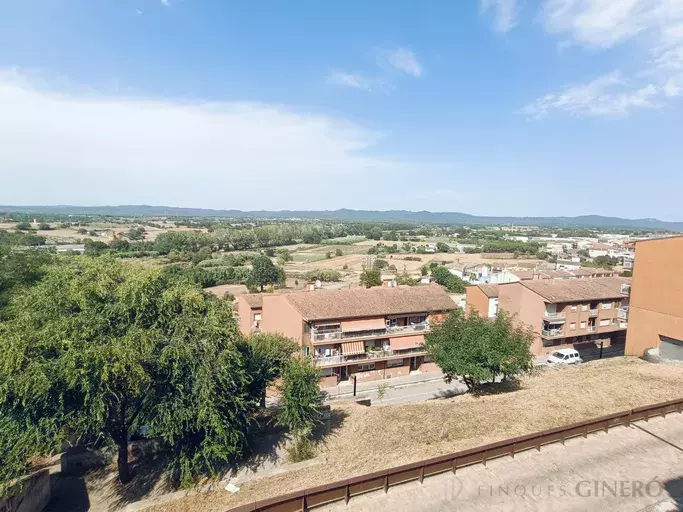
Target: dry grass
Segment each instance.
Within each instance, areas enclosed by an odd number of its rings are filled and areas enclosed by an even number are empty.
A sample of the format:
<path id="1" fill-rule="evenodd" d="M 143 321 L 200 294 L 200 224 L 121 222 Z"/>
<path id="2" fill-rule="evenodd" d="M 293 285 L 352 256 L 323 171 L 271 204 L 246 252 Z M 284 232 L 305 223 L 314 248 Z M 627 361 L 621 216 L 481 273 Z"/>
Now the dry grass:
<path id="1" fill-rule="evenodd" d="M 235 506 L 334 481 L 492 442 L 637 407 L 681 397 L 680 384 L 683 380 L 683 365 L 655 365 L 632 358 L 620 358 L 592 362 L 577 367 L 540 371 L 534 376 L 524 380 L 517 391 L 479 397 L 468 395 L 416 404 L 368 408 L 350 404 L 333 406 L 336 413 L 345 417 L 343 425 L 318 448 L 329 459 L 326 464 L 243 484 L 239 493 L 231 495 L 224 491 L 198 495 L 155 507 L 155 512 L 206 511 L 223 511 Z"/>

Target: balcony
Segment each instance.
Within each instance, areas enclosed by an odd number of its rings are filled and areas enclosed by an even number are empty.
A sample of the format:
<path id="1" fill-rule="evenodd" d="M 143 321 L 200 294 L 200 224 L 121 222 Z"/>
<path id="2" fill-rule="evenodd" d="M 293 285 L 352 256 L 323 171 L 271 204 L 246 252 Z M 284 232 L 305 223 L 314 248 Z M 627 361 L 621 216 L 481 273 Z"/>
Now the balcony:
<path id="1" fill-rule="evenodd" d="M 620 319 L 627 320 L 629 315 L 629 307 L 623 307 L 618 309 L 617 317 Z"/>
<path id="2" fill-rule="evenodd" d="M 340 329 L 320 331 L 314 328 L 311 329 L 311 338 L 313 342 L 324 342 L 338 340 L 348 340 L 377 337 L 395 334 L 417 332 L 425 332 L 429 330 L 429 323 L 427 321 L 405 326 L 396 326 L 367 331 L 344 332 Z"/>
<path id="3" fill-rule="evenodd" d="M 564 329 L 551 329 L 545 330 L 545 329 L 541 331 L 542 338 L 543 337 L 550 338 L 563 337 L 565 336 L 564 331 Z"/>
<path id="4" fill-rule="evenodd" d="M 589 312 L 589 316 L 592 317 L 597 317 L 599 313 L 599 310 L 597 309 L 590 309 Z"/>
<path id="5" fill-rule="evenodd" d="M 345 363 L 362 362 L 370 360 L 384 359 L 392 357 L 397 357 L 419 355 L 426 353 L 424 348 L 420 347 L 411 349 L 399 351 L 386 350 L 368 351 L 362 354 L 344 356 L 344 355 L 314 357 L 311 358 L 316 366 L 325 366 L 336 365 Z"/>
<path id="6" fill-rule="evenodd" d="M 551 320 L 563 320 L 567 317 L 565 313 L 549 312 L 546 311 L 544 314 L 544 318 Z"/>
<path id="7" fill-rule="evenodd" d="M 593 333 L 597 332 L 597 326 L 590 326 L 588 327 L 588 331 L 589 333 Z"/>

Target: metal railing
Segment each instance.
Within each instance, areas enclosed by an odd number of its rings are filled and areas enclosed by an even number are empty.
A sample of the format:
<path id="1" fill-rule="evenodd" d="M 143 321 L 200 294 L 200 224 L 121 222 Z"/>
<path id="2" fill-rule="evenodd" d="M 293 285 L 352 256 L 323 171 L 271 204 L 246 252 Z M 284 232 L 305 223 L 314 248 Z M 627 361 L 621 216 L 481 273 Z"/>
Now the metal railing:
<path id="1" fill-rule="evenodd" d="M 324 356 L 320 357 L 312 357 L 313 362 L 318 366 L 326 366 L 332 364 L 339 364 L 349 362 L 359 362 L 367 360 L 379 359 L 393 357 L 409 356 L 417 354 L 425 354 L 426 352 L 423 347 L 414 348 L 400 351 L 385 350 L 367 351 L 363 354 L 349 355 Z"/>
<path id="2" fill-rule="evenodd" d="M 396 326 L 379 329 L 365 331 L 345 332 L 340 329 L 319 332 L 315 329 L 311 329 L 311 338 L 313 342 L 358 339 L 375 337 L 390 334 L 416 332 L 425 332 L 429 330 L 429 322 L 422 322 L 420 323 L 404 326 Z"/>
<path id="3" fill-rule="evenodd" d="M 560 337 L 564 336 L 564 329 L 550 329 L 548 330 L 542 330 L 541 332 L 542 336 L 550 338 L 553 337 Z"/>
<path id="4" fill-rule="evenodd" d="M 544 317 L 550 319 L 564 319 L 566 318 L 566 314 L 562 312 L 563 313 L 559 313 L 555 312 L 556 313 L 548 312 L 547 311 L 544 313 Z"/>
<path id="5" fill-rule="evenodd" d="M 588 328 L 588 332 L 595 333 L 593 332 L 597 332 L 597 326 L 589 326 Z"/>
<path id="6" fill-rule="evenodd" d="M 623 308 L 619 308 L 617 315 L 619 319 L 628 319 L 629 313 L 629 307 L 621 307 Z"/>
<path id="7" fill-rule="evenodd" d="M 594 317 L 598 316 L 599 312 L 599 310 L 597 309 L 590 309 L 589 311 L 589 315 L 590 317 Z"/>
<path id="8" fill-rule="evenodd" d="M 457 469 L 476 464 L 486 465 L 488 460 L 508 456 L 514 457 L 518 453 L 532 449 L 540 451 L 542 446 L 558 442 L 564 444 L 567 439 L 578 437 L 587 438 L 588 434 L 596 432 L 609 432 L 609 429 L 618 426 L 629 426 L 633 422 L 683 411 L 683 398 L 671 401 L 637 408 L 577 423 L 547 430 L 413 463 L 347 479 L 311 488 L 233 508 L 228 512 L 305 512 L 311 508 L 342 500 L 348 503 L 352 497 L 369 492 L 382 490 L 386 493 L 390 487 L 417 480 L 421 483 L 425 477 L 448 472 L 455 473 Z"/>

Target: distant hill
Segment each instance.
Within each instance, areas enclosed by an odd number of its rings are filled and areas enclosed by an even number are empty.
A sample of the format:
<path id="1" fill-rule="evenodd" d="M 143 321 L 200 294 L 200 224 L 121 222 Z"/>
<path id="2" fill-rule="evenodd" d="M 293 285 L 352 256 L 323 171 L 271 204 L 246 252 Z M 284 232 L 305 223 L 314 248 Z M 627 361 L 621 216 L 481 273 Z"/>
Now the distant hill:
<path id="1" fill-rule="evenodd" d="M 650 218 L 646 219 L 628 219 L 595 215 L 588 215 L 572 217 L 504 217 L 478 216 L 457 212 L 440 212 L 395 210 L 381 211 L 341 209 L 330 211 L 265 211 L 218 210 L 210 209 L 139 205 L 103 206 L 83 206 L 56 205 L 52 206 L 0 206 L 0 212 L 15 213 L 39 213 L 150 217 L 216 217 L 249 218 L 310 219 L 425 223 L 475 225 L 509 224 L 539 226 L 614 228 L 635 228 L 649 230 L 666 230 L 683 232 L 683 222 L 668 222 Z"/>

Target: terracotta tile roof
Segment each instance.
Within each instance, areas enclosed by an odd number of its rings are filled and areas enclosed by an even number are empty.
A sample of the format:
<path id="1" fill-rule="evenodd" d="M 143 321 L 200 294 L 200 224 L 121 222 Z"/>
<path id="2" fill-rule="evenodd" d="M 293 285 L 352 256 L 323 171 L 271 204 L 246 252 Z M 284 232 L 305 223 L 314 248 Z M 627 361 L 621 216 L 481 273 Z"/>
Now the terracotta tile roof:
<path id="1" fill-rule="evenodd" d="M 252 309 L 259 308 L 263 308 L 263 294 L 244 294 L 239 297 L 240 299 L 244 299 L 251 308 Z"/>
<path id="2" fill-rule="evenodd" d="M 478 286 L 487 297 L 491 298 L 495 298 L 499 296 L 499 289 L 498 284 L 480 284 Z"/>
<path id="3" fill-rule="evenodd" d="M 427 285 L 423 286 L 400 286 L 395 288 L 381 287 L 367 289 L 361 288 L 338 290 L 321 290 L 310 292 L 286 294 L 287 299 L 302 315 L 304 319 L 310 321 L 315 320 L 372 317 L 410 313 L 438 312 L 455 309 L 456 305 L 441 287 L 437 285 Z"/>
<path id="4" fill-rule="evenodd" d="M 610 299 L 627 297 L 621 293 L 621 284 L 630 284 L 631 280 L 627 278 L 607 277 L 605 278 L 579 279 L 555 280 L 536 280 L 522 281 L 521 284 L 541 296 L 548 301 L 552 303 Z"/>

